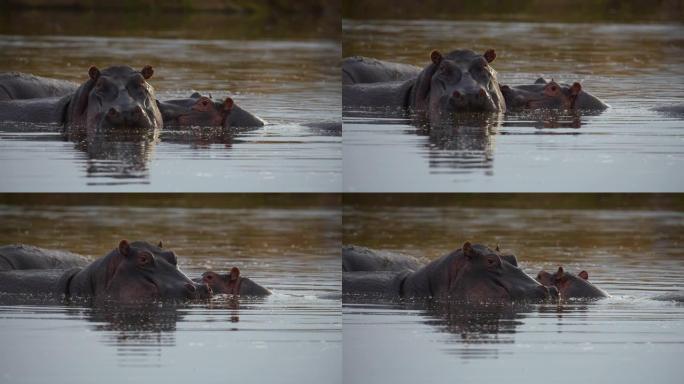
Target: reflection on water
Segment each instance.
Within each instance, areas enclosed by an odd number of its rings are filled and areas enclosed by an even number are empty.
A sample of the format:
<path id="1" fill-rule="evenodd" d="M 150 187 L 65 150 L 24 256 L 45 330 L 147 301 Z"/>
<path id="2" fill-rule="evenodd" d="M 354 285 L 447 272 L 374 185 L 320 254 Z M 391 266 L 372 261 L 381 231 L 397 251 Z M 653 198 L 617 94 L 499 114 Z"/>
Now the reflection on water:
<path id="1" fill-rule="evenodd" d="M 344 20 L 343 25 L 343 56 L 361 55 L 422 66 L 427 62 L 431 49 L 449 50 L 459 48 L 469 48 L 479 52 L 492 48 L 497 50 L 497 59 L 492 65 L 498 72 L 499 83 L 511 85 L 531 84 L 540 76 L 564 82 L 581 82 L 584 89 L 607 102 L 612 107 L 601 113 L 573 112 L 535 112 L 506 113 L 495 131 L 489 131 L 497 146 L 484 146 L 472 136 L 461 139 L 433 138 L 433 132 L 421 140 L 406 134 L 422 134 L 422 130 L 411 119 L 395 119 L 396 115 L 376 111 L 344 110 L 344 190 L 349 191 L 376 192 L 385 191 L 584 191 L 682 191 L 682 180 L 670 178 L 683 166 L 682 119 L 651 111 L 654 106 L 683 103 L 684 71 L 682 29 L 680 25 L 649 25 L 494 22 L 475 21 L 405 20 Z"/>
<path id="2" fill-rule="evenodd" d="M 81 382 L 84 377 L 99 377 L 102 382 L 119 382 L 122 376 L 133 382 L 196 380 L 224 382 L 226 372 L 246 383 L 279 382 L 304 383 L 341 382 L 341 333 L 339 259 L 340 214 L 337 209 L 321 208 L 183 208 L 179 202 L 177 207 L 75 206 L 0 206 L 0 243 L 28 243 L 47 248 L 64 249 L 94 257 L 105 254 L 122 238 L 164 241 L 164 247 L 176 251 L 181 269 L 192 278 L 209 269 L 224 272 L 237 265 L 245 276 L 272 290 L 273 295 L 263 298 L 217 296 L 208 302 L 148 305 L 91 305 L 87 302 L 52 303 L 36 298 L 30 299 L 0 294 L 0 338 L 3 342 L 0 374 L 3 382 L 44 381 L 51 376 Z"/>
<path id="3" fill-rule="evenodd" d="M 156 71 L 150 80 L 160 100 L 189 97 L 194 90 L 219 100 L 229 96 L 241 107 L 266 120 L 268 125 L 259 129 L 224 132 L 198 127 L 181 130 L 162 130 L 153 152 L 145 145 L 146 154 L 129 158 L 120 157 L 83 155 L 79 149 L 63 141 L 58 127 L 4 123 L 0 129 L 0 160 L 2 164 L 0 191 L 81 191 L 116 190 L 139 191 L 339 191 L 341 183 L 341 138 L 339 132 L 320 131 L 307 125 L 313 123 L 340 121 L 340 93 L 338 67 L 340 44 L 335 40 L 306 38 L 301 40 L 266 39 L 244 40 L 200 40 L 140 37 L 46 36 L 0 35 L 0 48 L 7 59 L 0 64 L 0 71 L 19 71 L 80 82 L 87 78 L 87 70 L 92 64 L 102 68 L 116 64 L 128 64 L 135 68 L 150 64 Z"/>
<path id="4" fill-rule="evenodd" d="M 581 367 L 583 377 L 588 381 L 638 383 L 650 380 L 665 383 L 679 382 L 683 370 L 676 357 L 684 346 L 684 307 L 681 303 L 656 301 L 651 298 L 663 292 L 684 290 L 684 254 L 679 246 L 684 240 L 684 214 L 678 210 L 574 209 L 553 209 L 557 205 L 569 205 L 563 198 L 544 198 L 534 195 L 540 209 L 485 208 L 450 206 L 434 203 L 429 206 L 409 206 L 355 205 L 352 198 L 344 208 L 343 242 L 433 259 L 450 251 L 466 240 L 493 245 L 500 244 L 504 251 L 516 254 L 523 271 L 535 275 L 541 269 L 552 270 L 561 265 L 570 272 L 588 271 L 590 280 L 611 294 L 610 298 L 590 302 L 572 301 L 559 304 L 495 305 L 480 306 L 400 300 L 395 302 L 362 300 L 344 297 L 344 365 L 351 381 L 373 376 L 377 382 L 432 382 L 448 377 L 458 377 L 460 382 L 548 382 L 549 377 L 560 383 L 577 382 L 575 375 L 557 375 L 566 367 Z"/>

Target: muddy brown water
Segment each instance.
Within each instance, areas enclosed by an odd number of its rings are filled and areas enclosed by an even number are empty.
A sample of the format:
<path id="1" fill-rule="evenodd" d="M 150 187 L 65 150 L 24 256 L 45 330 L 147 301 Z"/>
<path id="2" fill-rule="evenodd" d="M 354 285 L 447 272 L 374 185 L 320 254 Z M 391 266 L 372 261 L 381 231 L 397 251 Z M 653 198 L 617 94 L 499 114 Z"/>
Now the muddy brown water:
<path id="1" fill-rule="evenodd" d="M 492 65 L 498 72 L 500 82 L 509 85 L 529 84 L 541 76 L 563 82 L 581 81 L 584 88 L 604 100 L 611 108 L 601 114 L 523 113 L 490 116 L 487 123 L 473 126 L 456 124 L 450 129 L 434 130 L 428 134 L 409 119 L 384 111 L 344 110 L 344 191 L 356 192 L 407 191 L 415 192 L 458 191 L 544 192 L 631 191 L 682 191 L 683 178 L 673 177 L 684 166 L 684 118 L 650 111 L 655 106 L 684 103 L 684 28 L 679 24 L 575 24 L 571 23 L 410 20 L 343 20 L 343 56 L 360 55 L 424 66 L 432 49 L 446 51 L 464 47 L 480 52 L 492 48 L 497 51 L 497 59 Z"/>
<path id="2" fill-rule="evenodd" d="M 340 131 L 310 128 L 307 123 L 340 121 L 339 41 L 326 38 L 295 38 L 253 37 L 249 39 L 210 39 L 92 36 L 0 35 L 0 71 L 18 71 L 82 82 L 91 64 L 103 67 L 122 63 L 137 68 L 151 63 L 156 71 L 150 82 L 155 88 L 159 99 L 184 98 L 196 91 L 220 100 L 230 95 L 237 104 L 267 121 L 264 128 L 228 132 L 200 128 L 163 130 L 157 139 L 146 142 L 125 142 L 89 148 L 63 139 L 59 128 L 32 124 L 4 123 L 0 126 L 1 191 L 153 191 L 164 192 L 177 191 L 318 192 L 341 190 L 341 136 Z"/>
<path id="3" fill-rule="evenodd" d="M 523 270 L 534 276 L 540 269 L 555 270 L 560 265 L 575 273 L 587 269 L 590 280 L 610 293 L 610 298 L 592 302 L 567 302 L 560 305 L 548 304 L 469 306 L 407 301 L 388 302 L 343 298 L 344 348 L 344 369 L 346 382 L 381 382 L 406 383 L 442 381 L 446 378 L 460 383 L 483 382 L 575 383 L 578 379 L 600 382 L 641 383 L 648 381 L 677 384 L 684 371 L 678 359 L 684 348 L 684 307 L 681 303 L 650 300 L 654 295 L 684 290 L 684 255 L 681 246 L 684 241 L 684 214 L 677 210 L 563 209 L 524 209 L 433 206 L 429 207 L 375 207 L 348 205 L 345 209 L 343 242 L 434 259 L 458 247 L 466 240 L 492 245 L 500 244 L 503 250 L 516 254 Z"/>
<path id="4" fill-rule="evenodd" d="M 207 303 L 142 306 L 91 306 L 83 303 L 63 304 L 21 300 L 14 296 L 0 295 L 0 335 L 3 359 L 0 371 L 0 382 L 25 383 L 43 382 L 59 377 L 61 382 L 90 382 L 94 376 L 101 382 L 119 383 L 122 377 L 131 382 L 170 382 L 185 381 L 224 382 L 233 375 L 246 383 L 282 382 L 293 383 L 341 382 L 342 330 L 340 307 L 339 211 L 327 208 L 183 208 L 91 206 L 55 206 L 23 207 L 3 205 L 0 209 L 0 244 L 23 242 L 48 248 L 65 249 L 94 257 L 105 254 L 122 238 L 160 240 L 179 255 L 179 267 L 190 276 L 197 276 L 207 269 L 226 271 L 233 266 L 240 266 L 242 274 L 270 289 L 274 294 L 263 299 L 218 297 Z M 139 223 L 133 230 L 129 223 Z"/>

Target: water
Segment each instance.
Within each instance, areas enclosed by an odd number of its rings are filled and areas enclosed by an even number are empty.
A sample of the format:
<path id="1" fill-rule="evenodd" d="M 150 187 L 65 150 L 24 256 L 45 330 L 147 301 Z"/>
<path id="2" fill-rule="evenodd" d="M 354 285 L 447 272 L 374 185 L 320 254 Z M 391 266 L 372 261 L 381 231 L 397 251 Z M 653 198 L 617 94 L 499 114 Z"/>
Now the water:
<path id="1" fill-rule="evenodd" d="M 151 64 L 156 70 L 150 81 L 161 100 L 187 97 L 195 90 L 219 100 L 230 95 L 237 104 L 267 121 L 266 127 L 231 134 L 203 129 L 163 130 L 157 139 L 147 142 L 126 143 L 93 150 L 63 139 L 57 127 L 5 123 L 0 126 L 1 191 L 147 191 L 169 192 L 173 191 L 318 192 L 339 191 L 341 187 L 341 137 L 339 131 L 310 128 L 307 123 L 340 121 L 339 41 L 324 37 L 288 38 L 259 37 L 229 39 L 97 36 L 0 35 L 0 71 L 18 71 L 81 82 L 87 79 L 87 70 L 92 64 L 102 68 L 122 62 L 136 68 Z"/>
<path id="2" fill-rule="evenodd" d="M 371 207 L 351 204 L 345 207 L 344 242 L 434 259 L 459 246 L 466 240 L 492 245 L 501 244 L 502 250 L 516 254 L 523 270 L 534 276 L 541 268 L 554 272 L 560 265 L 574 273 L 587 269 L 591 281 L 611 294 L 610 298 L 588 303 L 470 306 L 404 301 L 393 302 L 343 299 L 344 347 L 343 358 L 345 382 L 383 382 L 402 383 L 443 381 L 445 377 L 460 383 L 483 382 L 574 383 L 578 381 L 636 383 L 647 382 L 678 383 L 684 371 L 678 358 L 684 350 L 684 306 L 680 303 L 650 300 L 654 295 L 684 289 L 684 254 L 681 249 L 684 231 L 684 213 L 669 210 L 527 209 L 456 207 Z"/>
<path id="3" fill-rule="evenodd" d="M 130 382 L 204 381 L 217 383 L 236 378 L 245 383 L 281 382 L 290 383 L 341 382 L 342 330 L 340 307 L 339 229 L 340 211 L 324 207 L 301 208 L 182 208 L 103 206 L 43 206 L 23 207 L 0 205 L 0 244 L 22 242 L 49 248 L 64 249 L 92 256 L 105 254 L 123 237 L 152 240 L 164 239 L 164 246 L 179 254 L 179 265 L 191 278 L 210 268 L 223 273 L 237 265 L 242 274 L 269 288 L 274 294 L 265 298 L 214 298 L 208 303 L 169 305 L 114 307 L 17 301 L 6 295 L 0 296 L 0 335 L 3 360 L 0 366 L 0 382 L 35 383 L 57 378 L 64 382 L 92 382 L 92 376 L 103 382 L 120 382 L 123 376 Z"/>
<path id="4" fill-rule="evenodd" d="M 584 88 L 609 104 L 611 108 L 601 114 L 535 113 L 497 115 L 487 124 L 477 127 L 434 130 L 428 134 L 406 118 L 376 111 L 345 110 L 343 114 L 344 170 L 344 190 L 352 192 L 404 191 L 411 192 L 467 191 L 538 192 L 585 192 L 598 191 L 635 192 L 681 191 L 684 186 L 682 178 L 671 177 L 684 166 L 684 124 L 681 118 L 650 111 L 654 106 L 684 103 L 684 28 L 677 24 L 600 24 L 440 21 L 433 20 L 395 21 L 343 20 L 343 56 L 360 55 L 424 66 L 431 49 L 450 50 L 465 47 L 480 52 L 494 47 L 498 57 L 492 65 L 498 72 L 499 83 L 512 85 L 529 84 L 541 76 L 563 82 L 581 81 Z"/>

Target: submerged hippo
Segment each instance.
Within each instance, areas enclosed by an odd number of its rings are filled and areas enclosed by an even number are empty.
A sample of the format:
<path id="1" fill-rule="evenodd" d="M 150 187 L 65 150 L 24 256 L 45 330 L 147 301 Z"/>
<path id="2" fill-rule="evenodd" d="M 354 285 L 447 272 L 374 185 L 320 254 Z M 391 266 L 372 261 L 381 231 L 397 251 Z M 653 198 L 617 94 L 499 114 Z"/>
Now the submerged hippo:
<path id="1" fill-rule="evenodd" d="M 232 98 L 228 97 L 222 102 L 212 100 L 210 97 L 202 96 L 200 93 L 196 92 L 186 99 L 176 99 L 157 102 L 163 118 L 165 126 L 197 126 L 230 128 L 231 127 L 259 127 L 264 126 L 265 122 L 261 119 L 236 105 Z"/>
<path id="2" fill-rule="evenodd" d="M 576 275 L 564 271 L 562 267 L 558 267 L 560 268 L 553 274 L 544 271 L 540 271 L 537 276 L 537 280 L 545 286 L 549 287 L 553 286 L 557 288 L 562 299 L 577 298 L 601 298 L 608 297 L 607 293 L 594 285 L 588 280 L 589 277 L 587 271 L 582 271 Z"/>
<path id="3" fill-rule="evenodd" d="M 240 269 L 234 266 L 229 273 L 223 275 L 210 271 L 203 273 L 202 277 L 198 279 L 194 279 L 195 282 L 208 285 L 214 294 L 226 294 L 248 296 L 266 296 L 272 294 L 269 290 L 260 285 L 248 278 L 240 276 Z"/>
<path id="4" fill-rule="evenodd" d="M 74 268 L 67 270 L 52 269 L 38 270 L 20 270 L 0 272 L 0 292 L 52 295 L 63 295 L 67 297 L 84 297 L 107 298 L 125 302 L 132 302 L 156 300 L 180 300 L 209 298 L 212 292 L 207 285 L 195 283 L 177 268 L 176 254 L 145 242 L 129 242 L 123 239 L 116 249 L 82 268 Z"/>
<path id="5" fill-rule="evenodd" d="M 500 88 L 505 100 L 508 110 L 523 109 L 572 109 L 595 110 L 604 110 L 609 107 L 599 99 L 591 94 L 583 90 L 580 83 L 575 82 L 571 85 L 558 83 L 553 80 L 549 81 L 539 77 L 534 84 L 515 86 L 502 85 Z"/>
<path id="6" fill-rule="evenodd" d="M 684 104 L 674 104 L 676 105 L 671 105 L 661 106 L 653 108 L 651 109 L 657 112 L 661 112 L 670 115 L 679 116 L 684 115 Z"/>
<path id="7" fill-rule="evenodd" d="M 10 100 L 40 98 L 65 96 L 75 92 L 79 85 L 70 81 L 49 78 L 16 72 L 10 72 L 8 73 L 0 73 L 0 100 Z"/>
<path id="8" fill-rule="evenodd" d="M 67 269 L 77 267 L 82 267 L 89 264 L 90 260 L 84 256 L 69 252 L 56 250 L 45 249 L 29 245 L 20 244 L 16 245 L 0 246 L 0 271 L 34 269 Z"/>
<path id="9" fill-rule="evenodd" d="M 482 55 L 469 50 L 456 50 L 444 55 L 437 51 L 432 51 L 430 55 L 431 62 L 414 78 L 401 82 L 389 82 L 370 84 L 343 85 L 343 106 L 380 107 L 402 108 L 424 113 L 429 121 L 438 121 L 454 112 L 465 111 L 506 112 L 505 101 L 500 91 L 495 70 L 489 65 L 496 57 L 495 50 L 488 50 Z"/>
<path id="10" fill-rule="evenodd" d="M 466 242 L 461 248 L 431 262 L 415 271 L 407 270 L 400 272 L 389 271 L 369 272 L 343 272 L 343 294 L 372 294 L 393 297 L 433 298 L 445 300 L 476 302 L 523 300 L 542 300 L 557 296 L 556 288 L 548 289 L 527 275 L 519 268 L 501 257 L 500 253 L 483 245 Z"/>
<path id="11" fill-rule="evenodd" d="M 366 83 L 403 81 L 415 78 L 418 76 L 422 69 L 416 66 L 407 64 L 397 63 L 359 56 L 343 58 L 341 63 L 342 71 L 342 85 Z"/>
<path id="12" fill-rule="evenodd" d="M 376 251 L 363 247 L 352 245 L 342 247 L 342 268 L 343 272 L 369 271 L 401 271 L 410 270 L 414 271 L 424 266 L 426 262 L 414 257 L 406 255 L 401 255 L 388 252 L 382 252 Z"/>

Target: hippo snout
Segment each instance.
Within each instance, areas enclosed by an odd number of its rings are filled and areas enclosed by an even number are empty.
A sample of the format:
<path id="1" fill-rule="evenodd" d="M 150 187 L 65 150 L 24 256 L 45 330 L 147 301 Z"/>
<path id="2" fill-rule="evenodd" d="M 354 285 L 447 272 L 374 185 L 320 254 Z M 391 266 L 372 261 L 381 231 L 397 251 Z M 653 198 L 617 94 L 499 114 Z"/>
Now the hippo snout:
<path id="1" fill-rule="evenodd" d="M 454 90 L 449 97 L 450 104 L 457 110 L 467 109 L 482 110 L 490 109 L 491 100 L 486 90 L 481 87 L 466 90 Z"/>
<path id="2" fill-rule="evenodd" d="M 211 298 L 213 292 L 209 286 L 205 284 L 200 283 L 196 283 L 186 283 L 185 286 L 186 291 L 189 297 L 195 299 L 204 299 Z"/>

